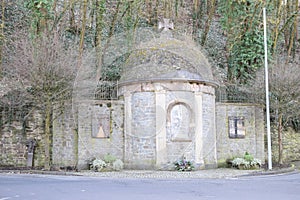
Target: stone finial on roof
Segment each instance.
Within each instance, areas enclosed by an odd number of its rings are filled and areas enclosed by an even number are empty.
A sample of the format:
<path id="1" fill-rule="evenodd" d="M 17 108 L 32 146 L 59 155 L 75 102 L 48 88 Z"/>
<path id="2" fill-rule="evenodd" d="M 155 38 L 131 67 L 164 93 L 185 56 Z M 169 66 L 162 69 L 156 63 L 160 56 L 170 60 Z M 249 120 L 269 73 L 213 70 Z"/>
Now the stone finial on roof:
<path id="1" fill-rule="evenodd" d="M 172 38 L 173 36 L 172 37 L 172 33 L 173 32 L 169 31 L 174 29 L 174 25 L 173 22 L 170 22 L 170 19 L 168 19 L 164 18 L 163 21 L 164 22 L 159 22 L 158 25 L 158 29 L 161 30 L 162 28 L 161 37 L 164 38 Z"/>
<path id="2" fill-rule="evenodd" d="M 174 26 L 173 22 L 170 22 L 170 19 L 168 19 L 164 18 L 163 21 L 164 22 L 159 22 L 158 27 L 159 30 L 163 28 L 163 31 L 172 30 L 174 29 Z"/>

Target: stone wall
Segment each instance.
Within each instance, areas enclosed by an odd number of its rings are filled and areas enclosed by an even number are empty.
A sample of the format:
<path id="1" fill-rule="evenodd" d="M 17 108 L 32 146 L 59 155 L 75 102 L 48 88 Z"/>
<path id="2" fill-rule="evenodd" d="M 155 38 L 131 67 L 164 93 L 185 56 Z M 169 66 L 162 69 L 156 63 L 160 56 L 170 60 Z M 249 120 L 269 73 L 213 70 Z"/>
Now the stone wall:
<path id="1" fill-rule="evenodd" d="M 256 158 L 260 159 L 264 162 L 264 117 L 262 108 L 252 104 L 244 104 L 222 103 L 217 103 L 216 108 L 216 116 L 217 138 L 217 149 L 218 163 L 224 163 L 228 159 L 235 157 L 242 157 L 247 151 L 251 154 Z M 229 138 L 229 117 L 243 117 L 244 120 L 245 136 L 244 138 Z"/>
<path id="2" fill-rule="evenodd" d="M 125 167 L 130 168 L 141 169 L 154 168 L 156 163 L 156 143 L 155 138 L 156 134 L 156 130 L 155 117 L 156 119 L 155 92 L 137 92 L 132 94 L 127 98 L 131 98 L 125 101 L 130 104 L 127 108 L 126 113 L 126 121 L 128 129 L 125 133 Z"/>
<path id="3" fill-rule="evenodd" d="M 37 143 L 34 153 L 34 159 L 33 163 L 35 167 L 40 167 L 44 166 L 44 149 L 43 130 L 42 121 L 41 117 L 38 112 L 34 112 L 29 116 L 28 116 L 27 120 L 24 125 L 22 121 L 13 121 L 3 126 L 0 130 L 0 166 L 25 167 L 27 164 L 27 149 L 26 144 L 29 139 L 36 139 Z"/>
<path id="4" fill-rule="evenodd" d="M 100 101 L 98 102 L 91 102 L 81 103 L 78 107 L 78 168 L 83 169 L 88 167 L 88 163 L 94 158 L 103 158 L 105 155 L 110 154 L 122 160 L 123 160 L 124 139 L 123 135 L 124 121 L 124 113 L 123 102 L 116 101 L 110 102 Z M 100 135 L 96 135 L 99 133 L 94 133 L 95 130 L 98 130 Z M 109 122 L 107 125 L 107 116 L 109 116 Z M 100 124 L 95 123 L 100 119 Z M 101 118 L 102 115 L 105 118 Z M 101 120 L 105 120 L 102 123 Z"/>
<path id="5" fill-rule="evenodd" d="M 203 93 L 203 106 L 202 104 L 203 110 L 202 118 L 203 120 L 203 157 L 206 169 L 207 168 L 213 168 L 217 167 L 216 142 L 216 127 L 215 123 L 218 123 L 218 119 L 216 122 L 215 113 L 215 100 L 214 91 L 209 92 L 211 93 Z"/>
<path id="6" fill-rule="evenodd" d="M 53 166 L 62 167 L 70 166 L 75 167 L 77 164 L 77 151 L 78 147 L 77 124 L 77 113 L 73 111 L 71 106 L 66 106 L 64 112 L 59 116 L 54 116 L 55 118 L 53 125 L 53 140 L 52 159 Z"/>

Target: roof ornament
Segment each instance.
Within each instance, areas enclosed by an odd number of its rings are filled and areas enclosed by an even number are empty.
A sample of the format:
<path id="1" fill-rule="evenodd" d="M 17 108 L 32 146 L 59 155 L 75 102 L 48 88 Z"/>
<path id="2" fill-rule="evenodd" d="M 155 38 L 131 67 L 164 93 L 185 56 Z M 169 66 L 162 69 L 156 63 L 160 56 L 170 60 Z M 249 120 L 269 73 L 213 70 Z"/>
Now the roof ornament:
<path id="1" fill-rule="evenodd" d="M 158 23 L 158 30 L 162 30 L 161 33 L 161 37 L 166 38 L 170 38 L 174 37 L 172 35 L 171 29 L 172 30 L 174 29 L 174 25 L 173 22 L 170 21 L 170 19 L 164 18 L 163 17 L 163 21 Z"/>
<path id="2" fill-rule="evenodd" d="M 174 25 L 172 21 L 171 23 L 170 20 L 171 19 L 163 18 L 163 22 L 159 22 L 158 27 L 159 30 L 163 28 L 163 31 L 173 30 L 174 29 Z"/>

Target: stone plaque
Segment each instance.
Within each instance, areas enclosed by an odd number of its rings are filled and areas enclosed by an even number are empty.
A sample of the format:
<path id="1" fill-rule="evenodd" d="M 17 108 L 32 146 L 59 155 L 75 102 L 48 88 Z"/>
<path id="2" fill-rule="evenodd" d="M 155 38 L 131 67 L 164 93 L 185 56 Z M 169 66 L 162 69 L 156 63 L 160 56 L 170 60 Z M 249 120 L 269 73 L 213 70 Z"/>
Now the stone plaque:
<path id="1" fill-rule="evenodd" d="M 92 137 L 95 138 L 109 138 L 110 134 L 110 115 L 109 113 L 101 114 L 97 112 L 93 112 L 92 125 Z M 97 111 L 97 109 L 94 110 Z"/>
<path id="2" fill-rule="evenodd" d="M 244 138 L 246 133 L 245 126 L 244 117 L 230 117 L 228 118 L 229 130 L 229 137 L 232 138 Z"/>

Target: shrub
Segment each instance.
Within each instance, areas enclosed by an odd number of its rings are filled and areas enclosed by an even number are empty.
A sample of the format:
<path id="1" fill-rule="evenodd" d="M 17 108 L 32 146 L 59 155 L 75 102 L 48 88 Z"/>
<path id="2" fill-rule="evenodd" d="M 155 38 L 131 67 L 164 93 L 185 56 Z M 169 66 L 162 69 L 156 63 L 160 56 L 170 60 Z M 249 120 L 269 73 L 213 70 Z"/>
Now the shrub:
<path id="1" fill-rule="evenodd" d="M 261 160 L 255 158 L 250 154 L 247 152 L 246 152 L 243 158 L 236 158 L 232 160 L 232 167 L 234 167 L 240 169 L 256 169 L 261 167 Z"/>
<path id="2" fill-rule="evenodd" d="M 254 157 L 250 154 L 247 152 L 246 152 L 244 156 L 244 159 L 249 162 L 253 161 Z"/>
<path id="3" fill-rule="evenodd" d="M 116 157 L 110 154 L 106 154 L 103 159 L 107 164 L 113 164 L 113 162 L 114 162 L 118 159 Z"/>
<path id="4" fill-rule="evenodd" d="M 243 158 L 235 158 L 232 162 L 232 166 L 235 167 L 239 169 L 248 169 L 250 166 L 250 162 L 246 160 Z"/>
<path id="5" fill-rule="evenodd" d="M 114 161 L 112 166 L 113 170 L 118 171 L 122 170 L 124 167 L 124 163 L 119 159 L 118 159 Z"/>
<path id="6" fill-rule="evenodd" d="M 95 158 L 89 163 L 90 169 L 91 170 L 98 172 L 102 171 L 119 171 L 123 169 L 124 167 L 124 163 L 119 159 L 117 159 L 113 156 L 109 154 L 105 155 L 102 161 L 102 159 L 97 159 Z"/>
<path id="7" fill-rule="evenodd" d="M 262 164 L 261 161 L 261 160 L 254 158 L 250 163 L 251 167 L 256 168 L 260 168 Z"/>
<path id="8" fill-rule="evenodd" d="M 100 159 L 95 159 L 92 161 L 91 170 L 97 171 L 101 171 L 108 165 L 105 163 L 106 162 Z"/>

